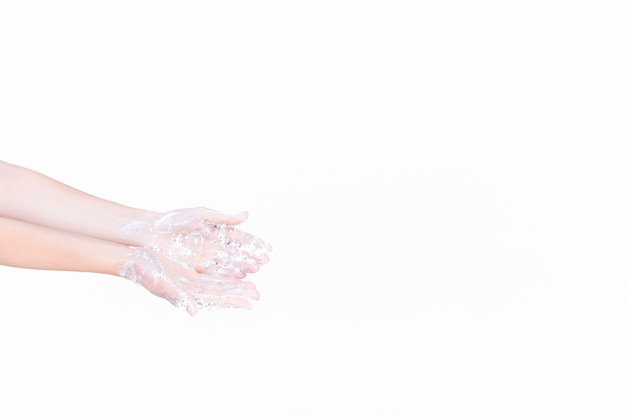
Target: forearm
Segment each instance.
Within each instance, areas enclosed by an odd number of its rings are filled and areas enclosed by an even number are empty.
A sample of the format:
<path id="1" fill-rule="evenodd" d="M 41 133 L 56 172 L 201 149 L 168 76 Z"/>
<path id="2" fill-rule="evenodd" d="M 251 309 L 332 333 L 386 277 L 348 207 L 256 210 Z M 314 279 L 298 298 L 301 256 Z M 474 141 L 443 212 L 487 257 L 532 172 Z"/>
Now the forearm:
<path id="1" fill-rule="evenodd" d="M 157 213 L 130 207 L 99 198 L 68 186 L 44 175 L 28 169 L 0 161 L 0 216 L 105 240 L 138 246 L 144 242 L 138 241 L 138 236 L 124 232 L 125 227 L 134 223 L 149 223 L 158 217 Z"/>
<path id="2" fill-rule="evenodd" d="M 0 264 L 8 266 L 33 269 L 90 272 L 114 275 L 118 275 L 119 266 L 128 260 L 131 253 L 130 249 L 125 245 L 100 240 L 53 229 L 16 220 L 0 217 Z"/>

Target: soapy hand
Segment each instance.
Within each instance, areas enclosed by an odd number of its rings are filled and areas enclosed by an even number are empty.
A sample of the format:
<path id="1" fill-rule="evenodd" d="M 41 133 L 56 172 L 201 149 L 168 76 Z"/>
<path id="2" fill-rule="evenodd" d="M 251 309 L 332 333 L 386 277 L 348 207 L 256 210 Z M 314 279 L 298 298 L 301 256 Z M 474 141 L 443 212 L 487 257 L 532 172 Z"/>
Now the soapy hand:
<path id="1" fill-rule="evenodd" d="M 247 212 L 229 214 L 200 207 L 170 211 L 149 220 L 136 221 L 126 226 L 123 232 L 126 236 L 131 236 L 138 241 L 140 246 L 152 249 L 186 266 L 193 268 L 202 273 L 243 278 L 249 273 L 257 272 L 261 266 L 269 261 L 268 253 L 272 250 L 271 245 L 235 227 L 247 219 Z"/>
<path id="2" fill-rule="evenodd" d="M 134 247 L 130 249 L 128 259 L 121 264 L 118 271 L 119 275 L 139 284 L 155 295 L 165 299 L 177 307 L 184 307 L 190 315 L 195 315 L 199 308 L 207 309 L 228 307 L 235 308 L 250 308 L 250 300 L 259 300 L 259 295 L 254 284 L 233 277 L 203 274 L 193 269 L 178 263 L 150 249 Z"/>
<path id="3" fill-rule="evenodd" d="M 232 215 L 204 208 L 194 208 L 167 212 L 159 217 L 150 228 L 151 238 L 146 245 L 173 260 L 195 269 L 199 272 L 214 275 L 244 278 L 247 273 L 257 272 L 261 266 L 269 261 L 268 253 L 272 250 L 271 245 L 256 237 L 234 227 L 247 219 L 247 212 Z"/>

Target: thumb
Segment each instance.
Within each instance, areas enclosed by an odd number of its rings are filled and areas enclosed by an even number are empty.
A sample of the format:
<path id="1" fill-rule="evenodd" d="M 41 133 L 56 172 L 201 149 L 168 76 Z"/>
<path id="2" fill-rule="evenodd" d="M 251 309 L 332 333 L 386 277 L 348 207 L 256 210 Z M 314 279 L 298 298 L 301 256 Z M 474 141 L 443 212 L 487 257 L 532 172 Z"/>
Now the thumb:
<path id="1" fill-rule="evenodd" d="M 203 218 L 203 222 L 211 224 L 232 225 L 237 225 L 242 223 L 246 221 L 248 217 L 248 212 L 244 211 L 236 213 L 230 213 L 218 211 L 207 209 L 201 209 L 198 214 Z"/>

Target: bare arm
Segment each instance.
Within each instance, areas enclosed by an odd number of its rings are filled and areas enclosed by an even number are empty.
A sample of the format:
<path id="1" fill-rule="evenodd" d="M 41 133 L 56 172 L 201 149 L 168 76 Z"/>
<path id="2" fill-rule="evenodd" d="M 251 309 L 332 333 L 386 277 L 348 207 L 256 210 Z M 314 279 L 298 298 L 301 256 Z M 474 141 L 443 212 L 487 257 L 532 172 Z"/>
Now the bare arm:
<path id="1" fill-rule="evenodd" d="M 100 273 L 112 275 L 118 275 L 119 265 L 130 257 L 129 247 L 119 244 L 95 239 L 24 222 L 17 220 L 0 217 L 0 264 L 16 267 L 32 269 L 57 270 Z"/>
<path id="2" fill-rule="evenodd" d="M 157 213 L 126 206 L 102 199 L 78 190 L 32 170 L 0 161 L 0 216 L 40 225 L 109 241 L 134 245 L 140 244 L 136 235 L 121 233 L 125 226 L 133 222 L 152 222 L 158 217 Z"/>

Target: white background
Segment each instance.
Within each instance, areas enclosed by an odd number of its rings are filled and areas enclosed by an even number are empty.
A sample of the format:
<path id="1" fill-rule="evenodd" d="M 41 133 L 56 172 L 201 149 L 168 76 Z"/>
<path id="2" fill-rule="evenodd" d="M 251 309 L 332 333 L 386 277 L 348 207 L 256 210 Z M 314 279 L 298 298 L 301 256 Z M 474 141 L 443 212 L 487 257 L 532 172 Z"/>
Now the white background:
<path id="1" fill-rule="evenodd" d="M 270 264 L 251 277 L 263 296 L 251 311 L 202 312 L 194 319 L 119 277 L 0 268 L 0 415 L 173 416 L 622 416 L 626 414 L 626 222 L 624 128 L 625 101 L 624 10 L 618 1 L 231 1 L 129 1 L 3 1 L 0 6 L 0 159 L 32 168 L 80 189 L 123 204 L 159 211 L 198 206 L 251 212 L 244 229 L 270 241 L 275 247 Z"/>

